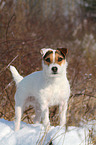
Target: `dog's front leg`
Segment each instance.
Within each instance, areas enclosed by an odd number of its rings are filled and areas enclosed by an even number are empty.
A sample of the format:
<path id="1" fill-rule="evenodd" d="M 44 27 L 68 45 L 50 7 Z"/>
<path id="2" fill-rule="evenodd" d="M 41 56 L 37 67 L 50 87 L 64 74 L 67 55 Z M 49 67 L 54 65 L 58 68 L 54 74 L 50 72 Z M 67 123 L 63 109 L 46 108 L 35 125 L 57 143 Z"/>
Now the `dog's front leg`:
<path id="1" fill-rule="evenodd" d="M 50 126 L 49 115 L 49 110 L 48 106 L 44 104 L 44 106 L 43 104 L 41 108 L 42 112 L 41 117 L 42 118 L 42 122 L 45 127 Z"/>
<path id="2" fill-rule="evenodd" d="M 67 108 L 67 104 L 68 106 L 67 99 L 66 101 L 62 101 L 59 107 L 60 121 L 60 126 L 64 126 L 66 123 L 66 118 Z"/>

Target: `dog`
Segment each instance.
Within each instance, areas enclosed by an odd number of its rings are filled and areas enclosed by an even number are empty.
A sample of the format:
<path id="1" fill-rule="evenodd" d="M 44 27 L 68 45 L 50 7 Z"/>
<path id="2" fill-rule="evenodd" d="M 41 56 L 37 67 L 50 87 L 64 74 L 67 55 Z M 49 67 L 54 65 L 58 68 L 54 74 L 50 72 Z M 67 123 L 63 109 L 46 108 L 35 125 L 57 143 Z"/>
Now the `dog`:
<path id="1" fill-rule="evenodd" d="M 15 131 L 19 130 L 20 128 L 20 123 L 23 111 L 24 111 L 26 105 L 32 105 L 35 109 L 35 114 L 34 123 L 38 123 L 42 122 L 45 127 L 48 126 L 50 126 L 49 115 L 49 107 L 55 105 L 59 105 L 60 123 L 61 126 L 64 126 L 66 123 L 66 115 L 67 111 L 68 101 L 70 94 L 70 85 L 66 75 L 67 62 L 66 59 L 67 49 L 65 48 L 57 48 L 56 50 L 49 48 L 44 48 L 40 50 L 42 57 L 42 71 L 33 72 L 33 73 L 23 78 L 18 72 L 15 67 L 11 65 L 10 68 L 10 70 L 11 72 L 17 87 L 15 95 Z"/>

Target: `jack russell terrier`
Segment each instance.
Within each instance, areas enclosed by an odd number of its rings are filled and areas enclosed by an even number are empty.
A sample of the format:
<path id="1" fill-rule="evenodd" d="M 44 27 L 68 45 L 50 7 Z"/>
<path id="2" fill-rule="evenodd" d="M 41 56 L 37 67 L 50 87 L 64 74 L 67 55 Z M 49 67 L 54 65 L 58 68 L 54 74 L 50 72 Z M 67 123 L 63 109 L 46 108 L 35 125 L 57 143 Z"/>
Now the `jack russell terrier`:
<path id="1" fill-rule="evenodd" d="M 23 112 L 26 105 L 32 105 L 35 109 L 35 114 L 34 123 L 40 123 L 42 120 L 42 122 L 45 127 L 50 125 L 49 116 L 49 107 L 55 105 L 59 105 L 60 123 L 61 126 L 64 126 L 66 123 L 66 115 L 68 103 L 68 101 L 70 94 L 70 86 L 66 76 L 66 72 L 67 64 L 65 57 L 67 53 L 67 49 L 65 48 L 57 48 L 57 50 L 56 50 L 49 48 L 43 48 L 42 50 L 41 48 L 42 61 L 42 65 L 43 69 L 44 70 L 35 72 L 23 78 L 17 71 L 15 67 L 14 66 L 10 66 L 10 69 L 12 73 L 12 75 L 16 83 L 17 89 L 16 88 L 15 99 L 15 131 L 19 130 L 20 128 L 20 123 L 22 115 Z"/>

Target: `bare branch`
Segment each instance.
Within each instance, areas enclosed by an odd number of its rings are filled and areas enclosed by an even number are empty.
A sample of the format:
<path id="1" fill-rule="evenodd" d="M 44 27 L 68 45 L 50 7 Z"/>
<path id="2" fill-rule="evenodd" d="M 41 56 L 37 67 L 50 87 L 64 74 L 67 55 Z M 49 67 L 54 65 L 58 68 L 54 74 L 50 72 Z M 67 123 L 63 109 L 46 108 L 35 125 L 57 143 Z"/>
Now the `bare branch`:
<path id="1" fill-rule="evenodd" d="M 70 98 L 79 96 L 84 95 L 82 96 L 87 96 L 91 97 L 96 98 L 96 96 L 90 95 L 91 94 L 81 93 L 75 93 L 77 94 L 72 94 L 70 97 Z"/>
<path id="2" fill-rule="evenodd" d="M 9 26 L 12 20 L 15 15 L 15 12 L 11 17 L 8 23 L 6 30 L 6 43 L 7 41 L 7 37 Z M 8 48 L 8 44 L 7 42 L 7 46 Z"/>
<path id="3" fill-rule="evenodd" d="M 0 74 L 8 68 L 15 60 L 19 55 L 17 55 L 9 64 L 0 71 Z"/>

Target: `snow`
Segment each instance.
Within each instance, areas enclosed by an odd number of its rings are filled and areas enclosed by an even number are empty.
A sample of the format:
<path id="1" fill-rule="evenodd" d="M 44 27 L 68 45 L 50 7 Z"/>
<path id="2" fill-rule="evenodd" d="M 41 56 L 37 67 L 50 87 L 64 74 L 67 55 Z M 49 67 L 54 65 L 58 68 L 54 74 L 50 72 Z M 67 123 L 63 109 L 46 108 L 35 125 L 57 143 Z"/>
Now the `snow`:
<path id="1" fill-rule="evenodd" d="M 55 145 L 85 145 L 89 144 L 91 145 L 91 143 L 89 143 L 89 129 L 95 128 L 94 133 L 96 133 L 96 121 L 91 122 L 86 125 L 85 125 L 82 127 L 76 127 L 72 126 L 68 127 L 67 132 L 66 129 L 63 127 L 59 127 L 61 126 L 54 127 L 52 126 L 48 129 L 46 131 L 42 124 L 27 124 L 23 122 L 21 122 L 21 129 L 19 131 L 15 132 L 14 129 L 14 122 L 9 121 L 2 119 L 0 119 L 0 145 L 49 145 L 49 144 L 52 140 L 52 144 Z"/>

